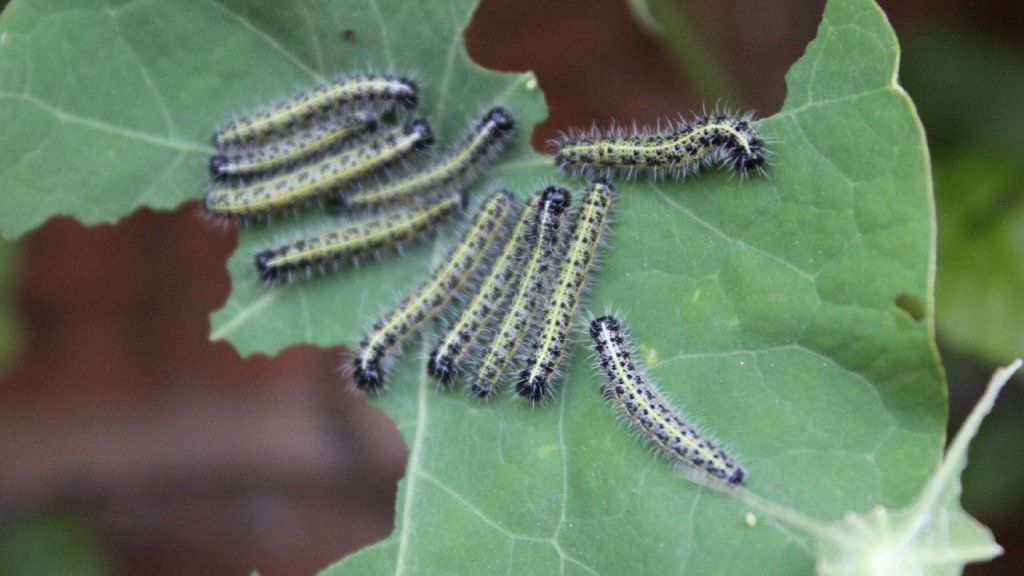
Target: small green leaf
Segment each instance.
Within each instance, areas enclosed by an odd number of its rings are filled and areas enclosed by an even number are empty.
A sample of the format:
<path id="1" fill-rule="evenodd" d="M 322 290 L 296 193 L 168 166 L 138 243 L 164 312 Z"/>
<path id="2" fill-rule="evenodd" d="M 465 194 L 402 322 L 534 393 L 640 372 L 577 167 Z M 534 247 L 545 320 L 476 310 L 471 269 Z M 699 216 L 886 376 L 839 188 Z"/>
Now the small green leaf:
<path id="1" fill-rule="evenodd" d="M 959 576 L 967 563 L 988 560 L 1002 553 L 1002 548 L 996 544 L 990 531 L 967 514 L 960 505 L 961 487 L 960 478 L 967 465 L 967 451 L 983 420 L 992 410 L 999 393 L 1015 372 L 1022 366 L 1020 358 L 1011 365 L 996 372 L 985 392 L 951 444 L 942 464 L 928 482 L 913 504 L 903 509 L 892 511 L 880 506 L 867 514 L 851 514 L 826 528 L 813 530 L 820 552 L 817 572 L 825 576 L 884 576 L 890 574 L 922 576 Z"/>

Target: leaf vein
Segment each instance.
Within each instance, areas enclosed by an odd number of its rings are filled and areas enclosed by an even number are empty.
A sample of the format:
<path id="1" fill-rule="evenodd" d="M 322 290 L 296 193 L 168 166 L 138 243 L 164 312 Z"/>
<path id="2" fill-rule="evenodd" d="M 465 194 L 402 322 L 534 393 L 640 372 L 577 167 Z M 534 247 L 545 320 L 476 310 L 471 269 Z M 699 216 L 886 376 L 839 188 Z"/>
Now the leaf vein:
<path id="1" fill-rule="evenodd" d="M 304 72 L 319 81 L 323 79 L 322 76 L 305 63 L 299 58 L 279 43 L 276 39 L 257 27 L 247 18 L 229 8 L 219 0 L 205 0 L 211 5 L 219 9 L 236 20 L 244 27 L 260 39 L 280 53 Z"/>

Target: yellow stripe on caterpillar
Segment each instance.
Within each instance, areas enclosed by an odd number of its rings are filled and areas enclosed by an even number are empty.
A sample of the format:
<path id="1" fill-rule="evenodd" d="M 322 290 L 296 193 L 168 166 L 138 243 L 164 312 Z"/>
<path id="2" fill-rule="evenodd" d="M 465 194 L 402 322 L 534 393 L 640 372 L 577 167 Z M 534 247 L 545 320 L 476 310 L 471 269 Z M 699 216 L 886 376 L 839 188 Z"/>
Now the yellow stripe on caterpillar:
<path id="1" fill-rule="evenodd" d="M 601 243 L 606 227 L 614 190 L 609 181 L 595 180 L 584 193 L 563 264 L 558 272 L 554 287 L 546 302 L 536 339 L 532 341 L 530 354 L 519 376 L 516 387 L 518 393 L 536 402 L 542 400 L 551 390 L 552 379 L 556 376 L 565 353 L 569 334 L 574 323 L 576 310 L 584 290 L 589 273 Z"/>
<path id="2" fill-rule="evenodd" d="M 634 362 L 631 352 L 632 346 L 623 335 L 619 321 L 610 315 L 593 320 L 589 330 L 600 369 L 608 379 L 602 387 L 602 394 L 612 401 L 618 411 L 653 444 L 674 460 L 704 471 L 712 477 L 731 485 L 741 484 L 746 477 L 745 471 L 726 453 L 686 422 L 655 385 L 647 380 Z"/>
<path id="3" fill-rule="evenodd" d="M 371 110 L 400 105 L 409 110 L 415 109 L 419 102 L 419 88 L 413 81 L 388 75 L 372 74 L 360 74 L 338 79 L 263 109 L 253 114 L 225 124 L 213 136 L 214 145 L 221 149 L 281 136 L 296 125 L 331 111 L 353 109 Z"/>
<path id="4" fill-rule="evenodd" d="M 320 199 L 330 192 L 389 165 L 433 143 L 433 133 L 425 121 L 416 121 L 367 139 L 352 147 L 318 161 L 269 179 L 238 186 L 223 185 L 209 190 L 204 197 L 204 207 L 212 215 L 229 218 L 254 218 Z"/>
<path id="5" fill-rule="evenodd" d="M 332 195 L 330 209 L 338 211 L 374 209 L 411 201 L 453 186 L 463 187 L 469 184 L 501 149 L 514 131 L 515 119 L 507 109 L 497 107 L 488 111 L 461 145 L 437 161 L 422 169 L 400 176 L 365 185 L 358 189 Z"/>
<path id="6" fill-rule="evenodd" d="M 430 355 L 427 366 L 427 373 L 445 387 L 452 387 L 458 376 L 463 359 L 470 353 L 493 318 L 500 310 L 513 291 L 521 269 L 520 262 L 524 240 L 534 222 L 539 197 L 535 197 L 522 212 L 512 232 L 483 282 L 470 302 L 448 329 Z"/>
<path id="7" fill-rule="evenodd" d="M 301 130 L 255 145 L 234 148 L 217 152 L 211 157 L 209 166 L 211 175 L 216 181 L 225 181 L 231 178 L 250 178 L 276 172 L 325 155 L 356 138 L 377 130 L 379 116 L 375 113 L 359 111 L 351 114 L 329 119 L 315 123 L 307 129 Z"/>
<path id="8" fill-rule="evenodd" d="M 549 186 L 535 198 L 536 207 L 529 210 L 535 215 L 530 234 L 524 237 L 522 250 L 526 257 L 515 291 L 486 352 L 475 370 L 471 386 L 472 392 L 481 398 L 490 398 L 497 393 L 508 368 L 522 344 L 528 338 L 533 327 L 533 315 L 538 303 L 547 289 L 549 271 L 552 267 L 560 236 L 561 225 L 564 214 L 571 202 L 571 193 L 563 187 Z"/>
<path id="9" fill-rule="evenodd" d="M 387 362 L 404 342 L 420 331 L 422 327 L 445 309 L 461 289 L 474 275 L 494 245 L 499 241 L 507 219 L 514 209 L 514 201 L 508 192 L 499 192 L 487 199 L 478 210 L 473 221 L 458 243 L 447 255 L 440 267 L 435 270 L 430 279 L 377 323 L 361 343 L 361 348 L 353 362 L 355 384 L 359 389 L 370 392 L 378 392 L 384 387 L 384 372 Z"/>
<path id="10" fill-rule="evenodd" d="M 273 282 L 289 280 L 300 273 L 308 277 L 316 269 L 323 269 L 330 265 L 340 266 L 378 255 L 388 250 L 393 250 L 406 243 L 421 239 L 441 223 L 459 212 L 464 205 L 466 194 L 461 191 L 455 191 L 431 203 L 388 212 L 327 230 L 315 235 L 265 249 L 256 255 L 254 261 L 259 276 L 263 281 Z"/>

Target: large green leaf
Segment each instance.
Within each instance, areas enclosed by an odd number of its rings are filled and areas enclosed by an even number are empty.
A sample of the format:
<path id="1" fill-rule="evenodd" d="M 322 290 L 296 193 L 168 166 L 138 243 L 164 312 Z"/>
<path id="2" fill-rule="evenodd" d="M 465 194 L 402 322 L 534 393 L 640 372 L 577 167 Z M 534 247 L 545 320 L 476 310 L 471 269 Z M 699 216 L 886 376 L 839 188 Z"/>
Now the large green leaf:
<path id="1" fill-rule="evenodd" d="M 636 183 L 621 187 L 614 233 L 591 298 L 591 309 L 623 308 L 656 376 L 668 392 L 736 451 L 749 469 L 752 493 L 817 519 L 836 519 L 846 511 L 908 503 L 937 463 L 943 441 L 944 389 L 932 342 L 933 221 L 927 151 L 911 102 L 895 84 L 897 43 L 882 13 L 869 2 L 832 2 L 815 41 L 788 76 L 789 96 L 783 110 L 760 125 L 775 141 L 775 163 L 767 179 L 739 180 L 720 173 L 681 183 Z M 803 541 L 781 526 L 770 522 L 751 529 L 742 522 L 747 505 L 683 481 L 624 432 L 604 406 L 582 345 L 556 400 L 541 409 L 505 399 L 483 406 L 457 395 L 435 393 L 416 360 L 428 349 L 422 343 L 395 372 L 392 392 L 378 403 L 393 416 L 411 447 L 408 472 L 400 487 L 396 532 L 388 540 L 335 566 L 328 573 L 457 573 L 469 566 L 482 573 L 584 573 L 791 574 L 810 572 L 812 561 Z M 896 303 L 924 309 L 918 321 Z"/>
<path id="2" fill-rule="evenodd" d="M 591 309 L 624 308 L 655 376 L 692 414 L 730 444 L 750 469 L 750 489 L 762 497 L 815 518 L 834 519 L 846 511 L 906 504 L 936 465 L 943 439 L 944 391 L 931 340 L 933 229 L 927 151 L 910 101 L 894 83 L 898 48 L 883 15 L 871 3 L 831 3 L 816 41 L 789 75 L 790 94 L 783 111 L 760 125 L 775 141 L 776 161 L 769 178 L 743 182 L 720 173 L 678 184 L 634 184 L 622 187 L 614 235 L 591 299 Z M 543 573 L 798 573 L 810 571 L 811 557 L 785 528 L 771 523 L 751 530 L 742 522 L 747 505 L 683 482 L 621 430 L 602 403 L 582 346 L 556 401 L 540 409 L 504 399 L 487 406 L 433 391 L 418 361 L 429 344 L 420 344 L 394 374 L 393 392 L 379 401 L 410 442 L 409 470 L 400 487 L 396 533 L 385 542 L 334 567 L 329 573 L 457 573 L 471 566 L 480 572 Z M 897 304 L 924 309 L 919 321 Z M 369 312 L 392 296 L 374 296 Z"/>
<path id="3" fill-rule="evenodd" d="M 590 297 L 591 310 L 621 309 L 662 387 L 735 452 L 749 471 L 749 491 L 778 507 L 824 521 L 875 506 L 908 504 L 939 461 L 945 420 L 944 389 L 932 341 L 934 234 L 927 150 L 912 104 L 895 82 L 899 48 L 883 13 L 869 0 L 831 1 L 817 37 L 788 76 L 789 95 L 782 112 L 760 123 L 776 154 L 768 177 L 742 180 L 718 171 L 685 182 L 633 183 L 620 187 L 614 231 Z M 322 75 L 357 68 L 411 70 L 424 79 L 424 106 L 443 143 L 451 143 L 487 106 L 499 102 L 514 110 L 525 130 L 475 191 L 506 185 L 522 196 L 555 176 L 549 161 L 529 151 L 527 132 L 545 113 L 531 76 L 489 73 L 468 61 L 461 37 L 475 2 L 423 3 L 402 1 L 138 3 L 84 5 L 24 0 L 10 6 L 1 26 L 8 34 L 0 64 L 5 120 L 15 130 L 3 140 L 5 184 L 0 226 L 16 235 L 54 213 L 73 213 L 89 222 L 114 219 L 140 203 L 167 207 L 201 193 L 207 135 L 218 119 L 286 94 Z M 416 341 L 390 375 L 391 391 L 375 402 L 393 417 L 410 446 L 408 473 L 400 486 L 395 534 L 329 570 L 330 574 L 397 573 L 808 573 L 812 566 L 809 540 L 767 517 L 753 528 L 744 523 L 747 503 L 682 480 L 620 428 L 601 400 L 581 334 L 570 369 L 553 402 L 537 408 L 506 396 L 488 404 L 434 390 L 421 365 L 430 340 Z M 449 246 L 453 235 L 378 264 L 305 283 L 269 289 L 253 278 L 251 252 L 271 238 L 324 221 L 312 216 L 271 229 L 247 229 L 229 266 L 235 284 L 228 304 L 213 316 L 213 336 L 229 340 L 244 353 L 272 353 L 294 344 L 355 345 L 374 316 L 405 292 Z"/>

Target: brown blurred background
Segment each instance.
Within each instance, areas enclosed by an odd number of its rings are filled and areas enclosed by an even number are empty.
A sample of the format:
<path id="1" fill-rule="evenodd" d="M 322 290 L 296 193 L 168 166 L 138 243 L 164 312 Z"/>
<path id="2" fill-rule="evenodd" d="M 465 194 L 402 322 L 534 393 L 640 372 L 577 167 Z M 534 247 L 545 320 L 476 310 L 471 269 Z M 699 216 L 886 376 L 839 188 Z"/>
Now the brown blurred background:
<path id="1" fill-rule="evenodd" d="M 392 530 L 396 486 L 405 465 L 405 447 L 389 419 L 357 397 L 344 393 L 336 372 L 340 352 L 298 346 L 274 358 L 241 359 L 229 345 L 208 343 L 208 313 L 223 304 L 230 288 L 224 262 L 236 245 L 238 233 L 205 225 L 190 204 L 173 213 L 138 212 L 117 225 L 86 228 L 67 218 L 55 219 L 16 244 L 0 244 L 0 559 L 0 574 L 241 574 L 257 568 L 264 574 L 309 574 L 386 535 Z M 824 3 L 802 1 L 654 2 L 654 17 L 683 43 L 663 42 L 637 23 L 624 0 L 484 0 L 466 36 L 470 53 L 481 64 L 506 71 L 534 70 L 551 106 L 551 118 L 533 134 L 537 147 L 561 129 L 632 118 L 646 122 L 728 96 L 727 101 L 771 115 L 781 107 L 785 92 L 784 74 L 815 34 Z M 934 150 L 941 218 L 961 218 L 955 207 L 977 194 L 976 164 L 949 172 L 978 149 L 978 83 L 996 80 L 994 100 L 1017 123 L 997 127 L 1019 130 L 1024 90 L 1000 74 L 1024 74 L 1024 9 L 1019 2 L 884 1 L 904 48 L 903 80 L 920 108 Z M 1024 574 L 1024 536 L 1018 529 L 1024 507 L 1024 457 L 1018 453 L 1024 396 L 1017 385 L 1008 389 L 978 443 L 967 485 L 969 509 L 993 527 L 1007 554 L 996 562 L 969 570 L 973 574 Z M 967 344 L 953 322 L 942 355 L 950 372 L 952 426 L 956 426 L 977 397 L 1000 353 Z M 975 205 L 982 228 L 1008 213 L 1021 219 L 1024 159 L 1018 146 Z"/>

